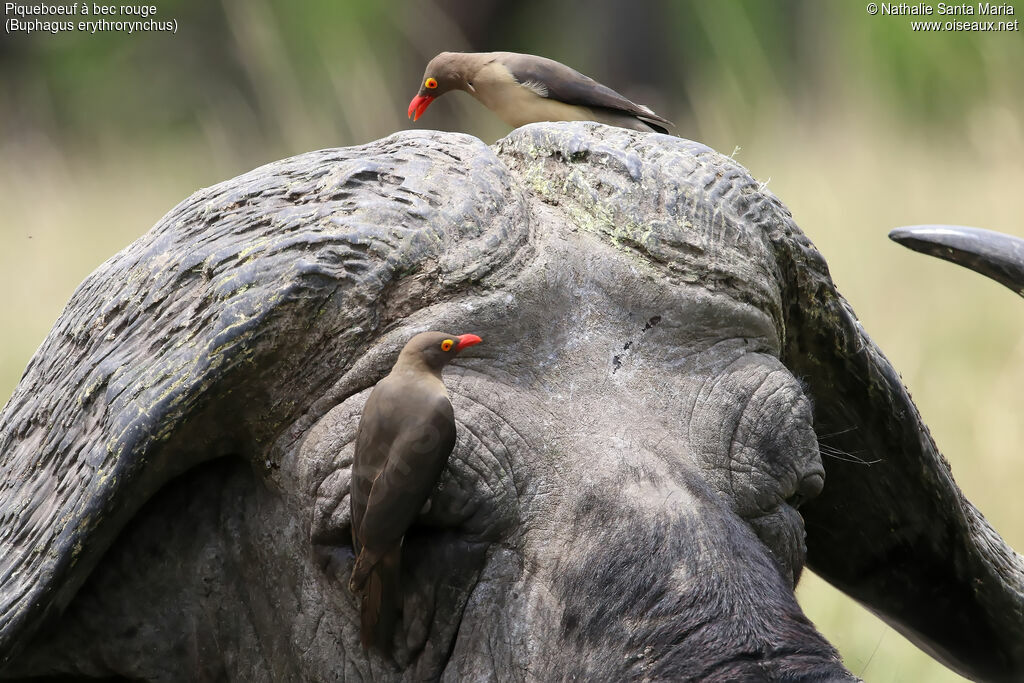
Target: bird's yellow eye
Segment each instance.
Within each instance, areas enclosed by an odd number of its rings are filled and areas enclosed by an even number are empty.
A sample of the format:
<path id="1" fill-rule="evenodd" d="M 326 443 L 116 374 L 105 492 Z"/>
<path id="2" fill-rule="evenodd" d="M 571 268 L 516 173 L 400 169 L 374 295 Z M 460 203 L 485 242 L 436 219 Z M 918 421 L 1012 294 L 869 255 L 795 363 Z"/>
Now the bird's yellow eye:
<path id="1" fill-rule="evenodd" d="M 429 89 L 437 89 L 438 83 L 436 79 L 432 77 L 428 77 L 424 82 L 424 86 Z"/>
<path id="2" fill-rule="evenodd" d="M 454 341 L 450 339 L 445 339 L 441 344 L 441 349 L 445 352 L 450 351 L 454 345 Z"/>

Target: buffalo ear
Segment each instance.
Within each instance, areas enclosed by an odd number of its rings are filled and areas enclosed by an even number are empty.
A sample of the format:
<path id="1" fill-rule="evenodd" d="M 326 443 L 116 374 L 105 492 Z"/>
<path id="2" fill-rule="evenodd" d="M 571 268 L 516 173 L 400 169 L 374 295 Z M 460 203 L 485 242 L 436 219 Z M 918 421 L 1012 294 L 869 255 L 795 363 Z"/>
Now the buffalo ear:
<path id="1" fill-rule="evenodd" d="M 869 608 L 935 658 L 968 677 L 989 680 L 1020 680 L 1024 675 L 1024 563 L 960 491 L 897 372 L 872 341 L 830 279 L 824 259 L 791 222 L 789 231 L 776 231 L 772 237 L 783 278 L 785 341 L 782 359 L 793 373 L 805 380 L 815 403 L 815 428 L 821 443 L 855 457 L 825 461 L 826 483 L 821 495 L 801 508 L 806 524 L 809 567 L 822 577 Z"/>
<path id="2" fill-rule="evenodd" d="M 1024 239 L 978 228 L 946 225 L 919 225 L 897 228 L 888 233 L 891 239 L 913 250 L 947 260 L 975 271 L 1005 285 L 1019 295 L 1024 297 Z"/>

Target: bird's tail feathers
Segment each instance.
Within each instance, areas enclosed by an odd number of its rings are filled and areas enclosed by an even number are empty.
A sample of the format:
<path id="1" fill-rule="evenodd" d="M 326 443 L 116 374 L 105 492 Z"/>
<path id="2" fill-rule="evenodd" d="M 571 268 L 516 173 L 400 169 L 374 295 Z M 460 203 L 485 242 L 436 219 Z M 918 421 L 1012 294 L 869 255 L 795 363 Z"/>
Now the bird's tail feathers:
<path id="1" fill-rule="evenodd" d="M 361 589 L 361 642 L 364 649 L 375 649 L 385 656 L 390 656 L 395 629 L 398 619 L 401 600 L 400 571 L 401 546 L 397 546 L 380 555 L 377 563 L 366 573 Z"/>
<path id="2" fill-rule="evenodd" d="M 371 572 L 381 560 L 382 556 L 380 552 L 363 547 L 358 553 L 354 565 L 350 579 L 349 585 L 349 589 L 352 593 L 357 594 L 363 590 L 366 582 Z"/>

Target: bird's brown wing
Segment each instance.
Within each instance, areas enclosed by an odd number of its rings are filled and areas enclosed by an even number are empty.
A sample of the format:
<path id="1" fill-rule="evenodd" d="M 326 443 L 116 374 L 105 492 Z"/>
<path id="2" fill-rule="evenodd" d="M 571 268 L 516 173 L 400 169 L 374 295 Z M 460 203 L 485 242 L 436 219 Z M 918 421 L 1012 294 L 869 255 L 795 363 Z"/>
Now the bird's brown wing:
<path id="1" fill-rule="evenodd" d="M 668 132 L 663 126 L 657 124 L 673 125 L 670 121 L 641 105 L 636 104 L 610 88 L 579 72 L 559 62 L 542 57 L 515 53 L 495 53 L 496 59 L 509 70 L 517 81 L 530 87 L 539 95 L 570 104 L 594 108 L 601 108 L 619 111 L 635 116 L 661 132 Z"/>
<path id="2" fill-rule="evenodd" d="M 456 432 L 453 409 L 447 395 L 437 394 L 425 405 L 418 405 L 401 413 L 407 415 L 394 439 L 384 468 L 374 481 L 360 523 L 358 534 L 364 546 L 371 546 L 373 550 L 380 552 L 399 542 L 433 490 L 455 444 Z M 413 396 L 402 396 L 395 400 L 413 400 Z"/>

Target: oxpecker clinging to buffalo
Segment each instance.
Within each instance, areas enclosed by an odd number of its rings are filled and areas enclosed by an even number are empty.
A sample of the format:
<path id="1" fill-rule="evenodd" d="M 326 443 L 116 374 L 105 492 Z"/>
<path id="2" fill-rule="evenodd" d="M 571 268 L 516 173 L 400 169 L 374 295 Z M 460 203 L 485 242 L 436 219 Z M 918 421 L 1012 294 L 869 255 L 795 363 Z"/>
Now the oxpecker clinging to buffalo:
<path id="1" fill-rule="evenodd" d="M 405 533 L 428 500 L 454 447 L 456 432 L 453 408 L 441 378 L 442 369 L 463 349 L 481 342 L 481 338 L 473 334 L 451 335 L 438 332 L 424 332 L 414 336 L 403 348 L 391 372 L 376 385 L 364 406 L 357 433 L 352 473 L 350 501 L 353 545 L 356 558 L 349 589 L 361 596 L 361 638 L 364 648 L 374 647 L 388 655 L 401 596 L 399 584 L 401 547 Z"/>

